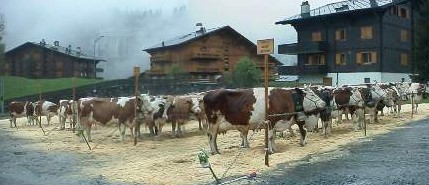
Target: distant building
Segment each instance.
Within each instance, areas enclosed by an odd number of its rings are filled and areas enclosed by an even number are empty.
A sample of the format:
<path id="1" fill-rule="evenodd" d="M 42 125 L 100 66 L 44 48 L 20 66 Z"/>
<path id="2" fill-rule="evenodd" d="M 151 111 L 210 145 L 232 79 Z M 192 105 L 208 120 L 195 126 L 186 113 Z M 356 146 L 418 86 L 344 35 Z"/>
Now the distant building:
<path id="1" fill-rule="evenodd" d="M 366 83 L 376 81 L 380 82 L 391 81 L 410 81 L 409 75 L 412 74 L 412 48 L 414 37 L 413 23 L 416 15 L 412 0 L 348 0 L 330 4 L 311 10 L 308 1 L 303 2 L 301 6 L 301 13 L 276 23 L 283 25 L 291 24 L 296 30 L 299 38 L 297 43 L 278 45 L 279 54 L 297 55 L 299 63 L 295 66 L 282 66 L 282 73 L 289 75 L 299 75 L 299 81 L 305 83 L 320 83 L 336 85 Z"/>
<path id="2" fill-rule="evenodd" d="M 215 82 L 222 78 L 223 72 L 233 71 L 236 65 L 242 57 L 248 57 L 257 64 L 261 70 L 264 70 L 264 57 L 257 54 L 257 48 L 255 44 L 229 26 L 206 30 L 205 28 L 200 25 L 199 29 L 195 32 L 190 33 L 170 40 L 164 41 L 154 46 L 143 50 L 150 54 L 150 70 L 146 72 L 149 77 L 155 79 L 159 79 L 166 78 L 172 66 L 176 64 L 180 67 L 181 71 L 188 75 L 191 81 L 198 81 L 205 80 L 211 82 Z M 271 56 L 269 58 L 269 72 L 270 76 L 276 75 L 277 65 L 281 64 L 278 60 Z"/>
<path id="3" fill-rule="evenodd" d="M 29 78 L 59 78 L 72 77 L 93 78 L 95 77 L 94 68 L 98 62 L 102 61 L 102 60 L 89 57 L 83 54 L 79 47 L 77 49 L 73 50 L 70 45 L 67 47 L 60 46 L 58 41 L 54 41 L 54 45 L 45 44 L 47 43 L 43 40 L 39 43 L 28 42 L 10 50 L 5 53 L 5 74 L 7 75 L 24 77 Z M 101 69 L 96 69 L 96 73 L 102 71 Z"/>

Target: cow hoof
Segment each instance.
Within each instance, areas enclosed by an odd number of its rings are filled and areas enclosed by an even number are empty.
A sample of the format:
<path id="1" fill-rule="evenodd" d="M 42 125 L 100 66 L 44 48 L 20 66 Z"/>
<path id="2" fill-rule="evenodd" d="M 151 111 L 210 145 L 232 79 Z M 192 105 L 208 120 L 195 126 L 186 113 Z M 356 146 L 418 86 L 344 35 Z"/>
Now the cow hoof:
<path id="1" fill-rule="evenodd" d="M 213 155 L 219 155 L 221 154 L 217 151 L 213 152 L 210 153 Z"/>

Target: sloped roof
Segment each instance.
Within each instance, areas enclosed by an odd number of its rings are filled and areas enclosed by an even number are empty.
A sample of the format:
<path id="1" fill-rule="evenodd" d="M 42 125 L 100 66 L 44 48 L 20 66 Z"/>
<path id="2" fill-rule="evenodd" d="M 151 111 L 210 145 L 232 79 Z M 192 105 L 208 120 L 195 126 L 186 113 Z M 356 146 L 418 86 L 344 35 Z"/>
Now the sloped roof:
<path id="1" fill-rule="evenodd" d="M 389 7 L 391 5 L 403 3 L 410 0 L 348 0 L 329 4 L 315 9 L 310 10 L 309 15 L 305 15 L 299 14 L 293 16 L 277 22 L 274 24 L 290 24 L 298 21 L 304 19 L 310 19 L 316 17 L 325 16 L 343 13 L 341 14 L 353 13 L 357 11 Z"/>
<path id="2" fill-rule="evenodd" d="M 149 48 L 142 50 L 149 53 L 154 51 L 161 50 L 183 45 L 199 39 L 205 37 L 215 34 L 222 31 L 228 31 L 233 34 L 237 36 L 243 40 L 251 47 L 255 49 L 255 54 L 256 52 L 256 44 L 249 40 L 231 27 L 229 26 L 225 26 L 221 27 L 208 29 L 203 33 L 199 33 L 193 32 L 173 38 L 169 40 L 164 41 Z M 277 65 L 281 65 L 282 63 L 276 58 L 272 55 L 269 56 L 270 60 L 274 60 Z"/>
<path id="3" fill-rule="evenodd" d="M 229 26 L 225 26 L 221 27 L 208 29 L 203 33 L 199 33 L 193 32 L 173 38 L 169 40 L 164 41 L 153 46 L 143 50 L 144 51 L 149 52 L 160 49 L 165 49 L 170 47 L 177 46 L 191 42 L 200 38 L 206 37 L 213 34 L 217 33 L 221 31 L 229 31 L 240 37 L 250 44 L 256 48 L 256 45 L 245 37 Z"/>
<path id="4" fill-rule="evenodd" d="M 46 50 L 62 54 L 67 55 L 71 57 L 87 60 L 89 60 L 93 61 L 94 59 L 98 62 L 99 61 L 103 61 L 105 60 L 94 58 L 93 56 L 92 58 L 87 56 L 85 53 L 81 52 L 79 53 L 78 51 L 68 48 L 60 46 L 55 46 L 47 44 L 43 44 L 32 42 L 27 42 L 6 52 L 5 55 L 7 55 L 18 51 L 26 47 L 39 47 L 45 50 Z"/>

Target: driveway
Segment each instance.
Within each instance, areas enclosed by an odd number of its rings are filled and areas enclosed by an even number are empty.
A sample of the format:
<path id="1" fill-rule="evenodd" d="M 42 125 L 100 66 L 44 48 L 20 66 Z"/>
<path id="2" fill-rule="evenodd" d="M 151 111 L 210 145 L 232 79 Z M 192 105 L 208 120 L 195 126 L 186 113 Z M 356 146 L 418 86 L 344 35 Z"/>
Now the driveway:
<path id="1" fill-rule="evenodd" d="M 358 144 L 350 145 L 340 150 L 331 152 L 317 157 L 309 157 L 305 162 L 296 162 L 300 165 L 284 164 L 278 166 L 277 170 L 263 174 L 257 179 L 256 184 L 300 184 L 304 185 L 339 184 L 354 184 L 358 185 L 369 184 L 373 185 L 376 184 L 384 185 L 389 184 L 420 184 L 425 185 L 429 184 L 429 118 L 415 122 L 384 135 L 375 138 L 370 142 L 362 142 Z"/>

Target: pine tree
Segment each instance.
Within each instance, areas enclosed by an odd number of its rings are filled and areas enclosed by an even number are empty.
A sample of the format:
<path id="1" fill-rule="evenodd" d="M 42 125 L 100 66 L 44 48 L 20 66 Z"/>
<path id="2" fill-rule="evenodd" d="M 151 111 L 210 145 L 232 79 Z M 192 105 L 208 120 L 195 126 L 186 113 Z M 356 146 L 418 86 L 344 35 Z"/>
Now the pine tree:
<path id="1" fill-rule="evenodd" d="M 419 18 L 417 21 L 416 31 L 415 52 L 415 65 L 414 67 L 416 71 L 419 76 L 419 81 L 428 81 L 429 79 L 429 2 L 427 1 L 421 1 L 421 5 L 420 3 L 416 3 L 416 4 L 420 4 L 419 7 Z"/>

